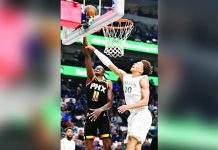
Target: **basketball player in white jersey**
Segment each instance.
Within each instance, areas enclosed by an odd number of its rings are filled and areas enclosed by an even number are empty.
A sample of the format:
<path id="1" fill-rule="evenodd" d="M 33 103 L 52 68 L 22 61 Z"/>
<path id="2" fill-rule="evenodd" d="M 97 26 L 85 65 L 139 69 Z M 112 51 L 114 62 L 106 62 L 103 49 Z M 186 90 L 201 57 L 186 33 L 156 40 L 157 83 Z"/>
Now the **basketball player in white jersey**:
<path id="1" fill-rule="evenodd" d="M 128 119 L 128 132 L 127 136 L 128 140 L 127 145 L 127 150 L 141 150 L 142 145 L 144 142 L 146 138 L 148 132 L 152 123 L 152 117 L 150 111 L 148 110 L 149 94 L 150 94 L 149 87 L 149 82 L 148 75 L 152 73 L 152 69 L 151 64 L 147 60 L 143 60 L 133 64 L 133 65 L 130 70 L 133 73 L 129 75 L 124 71 L 118 68 L 113 64 L 109 58 L 100 52 L 95 48 L 93 46 L 89 45 L 90 46 L 85 47 L 93 51 L 102 62 L 105 66 L 106 66 L 112 71 L 119 76 L 122 81 L 126 104 L 119 107 L 118 110 L 119 113 L 123 113 L 128 110 L 130 111 L 130 115 Z M 142 75 L 143 73 L 147 75 Z"/>

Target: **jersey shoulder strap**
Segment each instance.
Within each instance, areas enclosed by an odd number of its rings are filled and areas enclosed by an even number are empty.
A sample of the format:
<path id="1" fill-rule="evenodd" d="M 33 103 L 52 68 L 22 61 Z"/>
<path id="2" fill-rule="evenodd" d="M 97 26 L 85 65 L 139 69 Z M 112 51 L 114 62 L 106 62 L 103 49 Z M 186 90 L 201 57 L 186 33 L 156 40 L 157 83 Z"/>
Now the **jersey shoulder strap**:
<path id="1" fill-rule="evenodd" d="M 91 82 L 92 84 L 93 80 L 97 77 L 95 76 L 88 82 L 86 82 L 86 86 L 88 86 Z"/>

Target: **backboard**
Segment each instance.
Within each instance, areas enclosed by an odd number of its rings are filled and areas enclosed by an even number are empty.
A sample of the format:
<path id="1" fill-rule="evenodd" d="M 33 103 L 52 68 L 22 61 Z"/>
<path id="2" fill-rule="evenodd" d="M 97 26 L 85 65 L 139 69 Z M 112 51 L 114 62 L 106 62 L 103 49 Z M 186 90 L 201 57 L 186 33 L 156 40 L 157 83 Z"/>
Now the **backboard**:
<path id="1" fill-rule="evenodd" d="M 81 7 L 80 3 L 74 2 L 72 2 L 61 0 L 61 23 L 60 21 L 61 26 L 72 28 L 72 29 L 75 28 L 79 27 L 81 23 Z M 70 20 L 72 21 L 69 21 Z"/>
<path id="2" fill-rule="evenodd" d="M 109 11 L 102 15 L 96 16 L 93 21 L 91 25 L 87 28 L 86 29 L 82 28 L 78 28 L 74 29 L 67 28 L 63 26 L 62 43 L 64 45 L 69 45 L 73 43 L 79 39 L 89 34 L 91 34 L 99 30 L 103 27 L 104 27 L 121 18 L 124 14 L 125 0 L 116 0 L 116 1 L 113 6 Z M 99 0 L 99 10 L 101 10 L 101 0 Z"/>

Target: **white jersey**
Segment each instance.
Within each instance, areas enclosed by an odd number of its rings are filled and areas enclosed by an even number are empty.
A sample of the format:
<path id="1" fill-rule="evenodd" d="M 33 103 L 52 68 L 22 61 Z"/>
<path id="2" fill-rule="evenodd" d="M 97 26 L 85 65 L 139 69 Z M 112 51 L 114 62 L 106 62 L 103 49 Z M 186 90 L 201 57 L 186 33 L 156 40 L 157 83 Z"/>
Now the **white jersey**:
<path id="1" fill-rule="evenodd" d="M 123 87 L 125 99 L 127 105 L 129 105 L 133 104 L 142 100 L 142 95 L 141 91 L 140 80 L 145 76 L 132 77 L 132 75 L 128 75 L 128 74 L 123 77 Z"/>
<path id="2" fill-rule="evenodd" d="M 130 110 L 130 116 L 129 116 L 127 121 L 128 123 L 128 129 L 127 138 L 130 136 L 134 136 L 137 140 L 143 144 L 146 138 L 148 132 L 151 126 L 152 122 L 152 117 L 150 112 L 148 108 L 148 106 L 143 106 L 143 107 Z M 146 76 L 132 77 L 132 75 L 125 75 L 123 78 L 123 87 L 125 98 L 126 104 L 129 105 L 136 103 L 142 100 L 141 88 L 140 84 L 140 80 Z"/>
<path id="3" fill-rule="evenodd" d="M 74 139 L 70 140 L 70 141 L 65 138 L 64 137 L 61 141 L 61 150 L 75 150 L 75 142 L 72 140 Z"/>

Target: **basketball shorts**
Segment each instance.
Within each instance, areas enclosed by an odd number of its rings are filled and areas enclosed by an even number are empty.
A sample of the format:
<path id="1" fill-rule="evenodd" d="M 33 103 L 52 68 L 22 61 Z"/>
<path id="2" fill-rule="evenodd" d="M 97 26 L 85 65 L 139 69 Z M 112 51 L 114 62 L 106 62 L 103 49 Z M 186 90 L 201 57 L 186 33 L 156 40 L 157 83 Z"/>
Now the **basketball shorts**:
<path id="1" fill-rule="evenodd" d="M 143 144 L 146 138 L 148 132 L 151 126 L 152 122 L 152 116 L 148 108 L 147 107 L 144 109 L 139 110 L 141 111 L 132 111 L 129 116 L 127 121 L 128 123 L 128 127 L 127 140 L 129 136 L 133 136 L 134 137 L 140 142 Z"/>
<path id="2" fill-rule="evenodd" d="M 87 114 L 85 126 L 84 132 L 85 130 L 85 139 L 94 139 L 97 135 L 97 131 L 99 131 L 99 137 L 102 139 L 107 138 L 111 138 L 111 134 L 110 123 L 109 116 L 107 111 L 105 111 L 101 113 L 95 121 L 91 121 L 88 116 Z"/>

